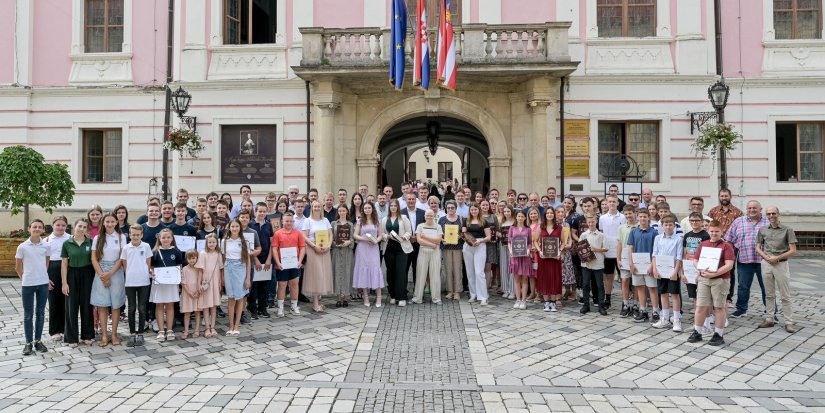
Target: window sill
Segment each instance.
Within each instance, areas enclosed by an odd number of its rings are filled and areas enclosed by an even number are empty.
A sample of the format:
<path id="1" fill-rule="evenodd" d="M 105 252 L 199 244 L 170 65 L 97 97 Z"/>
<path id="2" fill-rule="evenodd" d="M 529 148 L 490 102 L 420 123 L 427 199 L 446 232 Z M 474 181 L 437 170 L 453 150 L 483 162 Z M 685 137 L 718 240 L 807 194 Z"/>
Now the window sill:
<path id="1" fill-rule="evenodd" d="M 110 84 L 129 85 L 133 84 L 132 69 L 132 53 L 124 52 L 117 53 L 93 53 L 71 54 L 72 66 L 69 79 L 70 85 L 93 85 Z"/>
<path id="2" fill-rule="evenodd" d="M 670 37 L 654 36 L 649 36 L 647 37 L 590 37 L 586 39 L 587 44 L 595 46 L 604 45 L 651 45 L 668 44 L 674 40 Z"/>
<path id="3" fill-rule="evenodd" d="M 287 47 L 285 43 L 277 43 L 275 44 L 228 45 L 219 45 L 209 47 L 212 53 L 208 75 L 209 80 L 275 79 L 287 79 L 287 65 L 286 61 Z"/>

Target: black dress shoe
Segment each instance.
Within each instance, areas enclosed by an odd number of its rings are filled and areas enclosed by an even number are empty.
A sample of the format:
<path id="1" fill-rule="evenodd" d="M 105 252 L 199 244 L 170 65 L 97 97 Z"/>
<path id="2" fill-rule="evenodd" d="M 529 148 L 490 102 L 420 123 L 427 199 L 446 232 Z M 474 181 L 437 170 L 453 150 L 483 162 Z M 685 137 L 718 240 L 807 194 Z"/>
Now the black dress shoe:
<path id="1" fill-rule="evenodd" d="M 246 313 L 243 313 L 241 317 L 240 322 L 242 324 L 251 324 L 251 322 L 249 318 Z"/>
<path id="2" fill-rule="evenodd" d="M 606 316 L 607 315 L 607 311 L 605 307 L 603 306 L 599 306 L 599 312 L 602 316 Z"/>
<path id="3" fill-rule="evenodd" d="M 260 318 L 261 317 L 266 318 L 271 318 L 270 314 L 265 310 L 264 310 L 259 313 Z"/>
<path id="4" fill-rule="evenodd" d="M 348 307 L 349 303 L 348 305 L 348 300 L 347 302 L 346 300 L 342 302 L 342 306 L 344 307 Z"/>
<path id="5" fill-rule="evenodd" d="M 222 310 L 221 306 L 217 306 L 216 308 L 216 312 L 217 316 L 221 318 L 225 318 L 226 317 L 226 313 Z"/>
<path id="6" fill-rule="evenodd" d="M 311 301 L 304 295 L 303 294 L 299 294 L 299 299 L 298 297 L 299 302 L 308 303 Z"/>
<path id="7" fill-rule="evenodd" d="M 34 346 L 35 350 L 39 352 L 44 353 L 48 351 L 47 347 L 40 341 L 36 341 L 34 344 Z"/>
<path id="8" fill-rule="evenodd" d="M 26 356 L 33 354 L 34 352 L 32 343 L 27 343 L 26 345 L 25 343 L 24 349 L 22 353 L 25 357 Z"/>
<path id="9" fill-rule="evenodd" d="M 258 320 L 259 318 L 258 314 L 253 312 L 251 315 L 252 320 Z"/>
<path id="10" fill-rule="evenodd" d="M 581 308 L 580 311 L 581 314 L 585 314 L 589 312 L 590 312 L 590 310 L 589 306 L 585 306 Z"/>
<path id="11" fill-rule="evenodd" d="M 336 301 L 336 305 L 335 303 L 336 308 L 339 308 L 343 306 L 341 305 L 343 305 L 341 301 Z"/>

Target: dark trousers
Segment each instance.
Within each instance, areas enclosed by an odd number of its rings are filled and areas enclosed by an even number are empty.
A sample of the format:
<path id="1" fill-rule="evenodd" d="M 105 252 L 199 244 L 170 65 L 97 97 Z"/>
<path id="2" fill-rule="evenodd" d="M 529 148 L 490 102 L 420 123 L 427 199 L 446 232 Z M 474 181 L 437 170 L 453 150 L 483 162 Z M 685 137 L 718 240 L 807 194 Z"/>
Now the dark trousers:
<path id="1" fill-rule="evenodd" d="M 31 343 L 33 339 L 40 342 L 45 321 L 45 309 L 48 293 L 48 283 L 35 286 L 23 286 L 21 291 L 24 314 L 24 319 L 23 323 L 26 343 Z"/>
<path id="2" fill-rule="evenodd" d="M 95 273 L 92 266 L 88 266 L 77 268 L 69 267 L 67 273 L 67 283 L 69 287 L 69 294 L 66 300 L 66 316 L 64 342 L 71 344 L 75 344 L 82 340 L 93 340 L 95 336 L 94 327 L 93 311 L 90 302 L 91 289 Z M 78 315 L 81 321 L 78 324 Z"/>
<path id="3" fill-rule="evenodd" d="M 48 295 L 49 309 L 49 335 L 63 334 L 65 326 L 65 297 L 62 292 L 61 261 L 50 261 L 48 269 L 49 279 L 53 285 L 53 289 L 49 291 Z"/>
<path id="4" fill-rule="evenodd" d="M 143 334 L 147 318 L 147 303 L 151 286 L 142 286 L 140 287 L 125 287 L 128 305 L 128 321 L 130 332 L 130 334 Z M 136 314 L 137 313 L 138 317 L 136 320 Z"/>
<path id="5" fill-rule="evenodd" d="M 406 296 L 406 289 L 408 281 L 407 273 L 409 273 L 409 269 L 412 268 L 413 278 L 413 284 L 415 283 L 417 276 L 417 259 L 420 247 L 419 243 L 412 243 L 413 248 L 413 252 L 407 255 L 407 261 L 405 266 L 406 270 L 404 273 L 404 291 Z"/>
<path id="6" fill-rule="evenodd" d="M 385 254 L 385 262 L 387 269 L 387 285 L 390 298 L 397 300 L 407 300 L 407 274 L 409 266 L 409 260 L 412 255 L 411 253 L 409 257 L 401 251 L 392 251 L 388 250 Z"/>
<path id="7" fill-rule="evenodd" d="M 258 314 L 266 311 L 267 305 L 268 288 L 270 281 L 253 281 L 251 284 L 251 288 L 248 296 L 247 309 L 251 314 Z"/>
<path id="8" fill-rule="evenodd" d="M 736 309 L 745 313 L 748 309 L 750 292 L 754 277 L 756 278 L 761 289 L 762 295 L 761 294 L 763 306 L 766 304 L 766 292 L 761 270 L 761 263 L 747 263 L 737 262 L 737 272 L 739 279 L 739 284 L 737 292 Z"/>
<path id="9" fill-rule="evenodd" d="M 598 269 L 596 270 L 583 267 L 582 268 L 583 288 L 585 296 L 584 307 L 589 309 L 590 305 L 590 302 L 586 294 L 591 288 L 591 282 L 597 292 L 598 304 L 601 307 L 604 303 L 604 278 L 603 269 Z"/>

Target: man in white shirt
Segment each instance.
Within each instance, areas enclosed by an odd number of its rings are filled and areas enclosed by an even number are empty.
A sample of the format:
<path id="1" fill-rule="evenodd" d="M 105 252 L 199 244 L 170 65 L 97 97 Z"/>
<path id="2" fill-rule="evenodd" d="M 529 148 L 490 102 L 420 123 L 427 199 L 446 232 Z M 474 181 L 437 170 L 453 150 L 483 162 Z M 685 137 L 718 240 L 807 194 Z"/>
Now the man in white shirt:
<path id="1" fill-rule="evenodd" d="M 45 309 L 50 282 L 48 275 L 48 264 L 50 257 L 50 246 L 40 237 L 45 228 L 43 221 L 35 218 L 30 224 L 29 230 L 31 237 L 18 246 L 15 256 L 15 271 L 22 280 L 21 287 L 21 292 L 23 304 L 23 323 L 26 342 L 23 352 L 24 357 L 33 354 L 35 349 L 39 352 L 46 352 L 47 348 L 42 344 L 41 339 L 45 318 Z M 36 316 L 36 321 L 32 321 Z"/>
<path id="2" fill-rule="evenodd" d="M 615 195 L 607 195 L 608 212 L 599 217 L 599 227 L 604 235 L 607 252 L 605 252 L 604 267 L 604 279 L 605 299 L 604 304 L 606 308 L 610 308 L 610 298 L 613 288 L 613 282 L 617 268 L 617 247 L 618 243 L 619 227 L 627 222 L 624 215 L 618 211 L 618 197 Z"/>
<path id="3" fill-rule="evenodd" d="M 463 191 L 458 191 L 455 195 L 455 200 L 457 205 L 457 209 L 456 213 L 464 219 L 467 220 L 469 213 L 469 205 L 465 203 L 465 195 Z"/>
<path id="4" fill-rule="evenodd" d="M 411 191 L 411 184 L 407 182 L 403 182 L 405 183 L 402 183 L 401 188 L 402 193 L 400 197 L 398 198 L 399 204 L 403 206 L 406 202 L 406 194 L 410 193 Z"/>
<path id="5" fill-rule="evenodd" d="M 562 205 L 562 202 L 558 201 L 557 198 L 557 192 L 556 188 L 552 186 L 547 188 L 547 195 L 549 199 L 551 207 L 554 209 Z"/>
<path id="6" fill-rule="evenodd" d="M 389 213 L 389 205 L 387 202 L 387 197 L 384 192 L 377 195 L 377 202 L 375 206 L 375 209 L 378 216 L 379 221 L 383 220 Z"/>
<path id="7" fill-rule="evenodd" d="M 639 205 L 639 208 L 647 208 L 650 203 L 653 202 L 653 193 L 651 189 L 649 188 L 643 188 L 642 193 L 642 200 Z"/>
<path id="8" fill-rule="evenodd" d="M 425 184 L 420 184 L 418 187 L 418 197 L 416 203 L 416 209 L 426 210 L 430 208 L 427 201 L 429 194 L 429 187 Z"/>
<path id="9" fill-rule="evenodd" d="M 708 222 L 712 220 L 709 216 L 703 213 L 704 202 L 702 197 L 695 196 L 690 199 L 689 207 L 689 211 L 687 215 L 679 224 L 682 229 L 687 228 L 691 228 L 689 217 L 691 213 L 695 212 L 703 215 L 703 220 Z"/>

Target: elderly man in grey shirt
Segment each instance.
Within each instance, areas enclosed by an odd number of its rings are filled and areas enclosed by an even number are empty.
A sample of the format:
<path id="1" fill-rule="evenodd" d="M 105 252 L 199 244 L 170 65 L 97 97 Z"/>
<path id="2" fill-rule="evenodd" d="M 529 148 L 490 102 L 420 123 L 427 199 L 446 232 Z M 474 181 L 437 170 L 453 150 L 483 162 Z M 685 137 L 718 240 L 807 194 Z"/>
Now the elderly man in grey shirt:
<path id="1" fill-rule="evenodd" d="M 785 329 L 789 334 L 794 332 L 792 307 L 790 299 L 790 277 L 788 259 L 796 253 L 797 240 L 793 229 L 781 223 L 779 219 L 780 215 L 778 208 L 773 205 L 765 209 L 769 224 L 760 228 L 757 236 L 756 251 L 763 259 L 761 268 L 765 281 L 767 306 L 766 319 L 757 327 L 762 328 L 769 328 L 774 326 L 773 316 L 776 306 L 776 298 L 775 285 L 779 286 L 782 308 L 785 319 Z"/>

